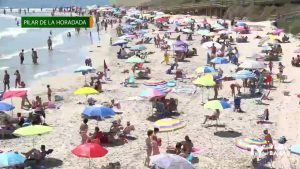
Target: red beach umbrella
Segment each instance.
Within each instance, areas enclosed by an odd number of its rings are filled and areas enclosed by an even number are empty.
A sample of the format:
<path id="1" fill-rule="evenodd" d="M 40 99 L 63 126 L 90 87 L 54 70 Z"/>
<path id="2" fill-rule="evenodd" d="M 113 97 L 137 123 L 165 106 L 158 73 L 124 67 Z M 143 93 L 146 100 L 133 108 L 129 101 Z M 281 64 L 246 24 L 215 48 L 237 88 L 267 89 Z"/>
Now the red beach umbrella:
<path id="1" fill-rule="evenodd" d="M 85 158 L 96 158 L 105 156 L 108 152 L 109 151 L 100 145 L 95 143 L 86 143 L 78 146 L 74 149 L 73 148 L 72 153 L 78 157 Z"/>
<path id="2" fill-rule="evenodd" d="M 154 20 L 157 22 L 166 22 L 166 18 L 158 18 Z"/>
<path id="3" fill-rule="evenodd" d="M 20 89 L 12 89 L 5 92 L 4 91 L 3 98 L 4 99 L 6 99 L 16 97 L 23 97 L 27 95 L 28 89 L 22 88 Z"/>
<path id="4" fill-rule="evenodd" d="M 97 158 L 105 156 L 108 152 L 109 151 L 100 145 L 95 143 L 86 143 L 78 146 L 74 149 L 71 152 L 78 157 L 83 158 L 89 158 L 89 169 L 91 165 L 91 163 L 90 159 L 93 158 Z"/>

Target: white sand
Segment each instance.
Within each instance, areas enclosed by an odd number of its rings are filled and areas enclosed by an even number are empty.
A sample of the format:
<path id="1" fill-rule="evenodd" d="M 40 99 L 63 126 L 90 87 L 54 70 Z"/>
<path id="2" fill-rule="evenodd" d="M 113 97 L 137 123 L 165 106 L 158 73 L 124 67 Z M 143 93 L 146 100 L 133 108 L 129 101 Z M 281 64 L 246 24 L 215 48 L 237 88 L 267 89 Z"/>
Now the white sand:
<path id="1" fill-rule="evenodd" d="M 178 111 L 182 113 L 178 118 L 186 122 L 188 126 L 184 128 L 169 134 L 170 144 L 174 146 L 176 142 L 183 140 L 185 135 L 189 135 L 195 146 L 200 147 L 205 151 L 199 156 L 199 163 L 195 164 L 196 169 L 242 169 L 250 164 L 251 157 L 250 152 L 241 150 L 235 146 L 235 140 L 246 137 L 261 137 L 263 129 L 268 128 L 276 144 L 279 137 L 284 135 L 289 140 L 285 145 L 286 149 L 291 145 L 300 143 L 298 123 L 300 120 L 298 98 L 294 95 L 300 92 L 299 68 L 292 67 L 289 61 L 296 55 L 292 52 L 300 42 L 292 39 L 292 43 L 282 44 L 283 54 L 282 62 L 286 67 L 284 71 L 293 82 L 289 84 L 275 82 L 276 90 L 272 90 L 270 96 L 275 99 L 271 101 L 263 101 L 271 105 L 256 105 L 254 99 L 243 99 L 241 107 L 247 113 L 234 113 L 232 109 L 221 111 L 220 124 L 226 124 L 226 128 L 218 128 L 218 132 L 230 131 L 241 132 L 241 136 L 234 138 L 226 138 L 215 135 L 216 128 L 205 128 L 201 125 L 205 115 L 213 112 L 205 109 L 201 106 L 201 89 L 194 95 L 172 93 L 168 95 L 179 99 Z M 151 126 L 151 122 L 147 119 L 151 114 L 151 103 L 147 101 L 129 101 L 129 97 L 137 96 L 147 86 L 143 86 L 143 80 L 138 80 L 139 88 L 124 87 L 119 84 L 124 80 L 125 75 L 120 72 L 124 69 L 131 69 L 132 65 L 117 59 L 116 52 L 120 47 L 109 47 L 110 30 L 109 33 L 101 32 L 101 47 L 93 46 L 91 56 L 94 66 L 100 68 L 97 70 L 103 70 L 103 59 L 105 59 L 110 71 L 111 82 L 103 85 L 104 93 L 92 97 L 96 98 L 99 103 L 115 98 L 120 100 L 124 114 L 120 116 L 124 125 L 129 119 L 136 128 L 134 132 L 138 139 L 121 146 L 107 148 L 109 152 L 104 158 L 92 159 L 92 168 L 100 168 L 110 162 L 120 162 L 123 169 L 142 169 L 145 155 L 145 142 L 146 132 Z M 45 144 L 47 148 L 51 148 L 55 151 L 49 156 L 63 161 L 62 165 L 54 168 L 75 169 L 88 168 L 88 159 L 78 158 L 72 154 L 71 150 L 80 144 L 81 139 L 78 131 L 82 120 L 81 116 L 84 106 L 75 103 L 86 100 L 84 96 L 74 96 L 72 92 L 84 84 L 84 77 L 79 74 L 62 74 L 55 77 L 42 79 L 31 88 L 31 100 L 36 94 L 41 96 L 46 101 L 46 85 L 50 84 L 55 94 L 63 95 L 65 99 L 60 110 L 47 110 L 47 123 L 53 126 L 53 133 L 35 137 L 24 137 L 0 141 L 1 148 L 24 152 L 32 148 L 32 138 L 35 138 L 35 147 L 38 148 L 40 144 Z M 148 57 L 150 62 L 144 65 L 152 68 L 151 78 L 159 80 L 169 80 L 175 77 L 164 73 L 170 67 L 160 63 L 163 59 L 161 51 L 152 44 L 146 45 L 148 50 L 156 53 Z M 194 70 L 198 67 L 206 64 L 206 50 L 201 47 L 200 42 L 201 36 L 197 35 L 191 43 L 198 51 L 198 55 L 187 60 L 191 62 L 179 63 L 179 67 L 190 75 L 195 74 Z M 241 56 L 240 60 L 244 60 L 248 56 L 261 50 L 257 46 L 258 40 L 254 39 L 255 34 L 264 35 L 271 30 L 269 22 L 251 23 L 252 24 L 266 26 L 263 31 L 248 35 L 250 43 L 237 44 Z M 287 154 L 282 155 L 275 163 L 276 168 L 291 168 L 288 158 L 296 168 L 300 166 L 299 156 L 292 155 L 286 150 Z M 256 116 L 262 113 L 267 106 L 270 111 L 270 120 L 276 123 L 269 125 L 256 125 Z M 223 84 L 223 89 L 219 93 L 219 97 L 231 98 L 229 86 L 230 82 Z M 100 130 L 108 132 L 112 119 L 108 119 L 98 123 Z M 164 152 L 167 145 L 167 133 L 158 134 L 164 141 L 160 152 Z M 235 65 L 216 65 L 223 69 L 225 74 L 234 69 Z M 91 133 L 97 124 L 95 120 L 89 120 L 89 130 Z M 291 96 L 283 96 L 282 90 L 287 90 L 291 91 Z M 277 62 L 273 71 L 278 72 Z M 182 40 L 186 40 L 186 35 L 182 35 Z M 210 90 L 210 98 L 214 95 Z M 232 33 L 233 38 L 237 36 Z M 207 97 L 205 93 L 205 102 Z"/>

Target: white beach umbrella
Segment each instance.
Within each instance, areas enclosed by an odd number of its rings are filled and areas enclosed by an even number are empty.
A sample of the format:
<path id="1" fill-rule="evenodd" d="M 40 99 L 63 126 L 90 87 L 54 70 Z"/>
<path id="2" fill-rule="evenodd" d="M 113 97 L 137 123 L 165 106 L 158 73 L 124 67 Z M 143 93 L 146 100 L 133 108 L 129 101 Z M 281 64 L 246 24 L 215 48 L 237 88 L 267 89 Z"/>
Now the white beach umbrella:
<path id="1" fill-rule="evenodd" d="M 249 60 L 244 62 L 240 65 L 239 66 L 240 68 L 251 69 L 263 69 L 267 66 L 262 62 L 257 61 Z"/>
<path id="2" fill-rule="evenodd" d="M 211 48 L 213 45 L 214 43 L 214 46 L 218 49 L 219 49 L 223 46 L 222 45 L 216 42 L 210 41 L 208 42 L 206 42 L 202 44 L 202 48 L 203 47 L 207 49 Z"/>
<path id="3" fill-rule="evenodd" d="M 191 163 L 189 161 L 182 157 L 174 154 L 158 154 L 160 155 L 156 155 L 149 157 L 151 158 L 150 163 L 151 166 L 155 166 L 155 168 L 164 169 L 195 169 Z"/>

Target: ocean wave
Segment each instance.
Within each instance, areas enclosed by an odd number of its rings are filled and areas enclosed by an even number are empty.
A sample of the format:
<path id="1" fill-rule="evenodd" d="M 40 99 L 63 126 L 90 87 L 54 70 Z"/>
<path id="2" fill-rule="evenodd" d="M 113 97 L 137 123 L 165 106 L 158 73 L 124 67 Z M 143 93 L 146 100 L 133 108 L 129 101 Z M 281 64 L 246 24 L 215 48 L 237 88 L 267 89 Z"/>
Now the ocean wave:
<path id="1" fill-rule="evenodd" d="M 13 19 L 18 18 L 16 19 L 20 20 L 20 17 L 12 15 L 7 14 L 3 15 L 5 14 L 0 14 L 0 17 L 4 18 Z"/>
<path id="2" fill-rule="evenodd" d="M 62 45 L 64 43 L 64 39 L 62 38 L 68 33 L 66 32 L 71 32 L 74 30 L 67 30 L 63 32 L 58 34 L 57 35 L 53 37 L 53 45 L 51 46 L 56 47 Z M 4 55 L 0 55 L 0 60 L 5 60 L 10 59 L 19 55 L 20 51 L 16 52 L 10 54 Z M 41 50 L 48 49 L 48 46 L 46 45 L 44 46 L 36 47 L 35 50 Z M 29 49 L 25 49 L 24 52 L 25 55 L 30 52 L 31 52 L 31 48 Z M 1 31 L 0 34 L 1 36 Z"/>
<path id="3" fill-rule="evenodd" d="M 5 70 L 9 68 L 10 67 L 2 66 L 4 67 L 0 67 L 0 70 Z"/>
<path id="4" fill-rule="evenodd" d="M 21 34 L 23 34 L 28 33 L 26 32 L 30 29 L 24 29 L 16 27 L 8 27 L 10 28 L 5 28 L 3 32 L 2 30 L 0 33 L 0 39 L 4 38 L 5 37 L 13 37 L 13 38 L 17 37 Z"/>
<path id="5" fill-rule="evenodd" d="M 76 69 L 75 68 L 77 65 L 78 67 L 78 64 L 75 64 L 61 68 L 56 69 L 48 71 L 46 71 L 34 74 L 33 78 L 34 76 L 34 79 L 42 78 L 40 77 L 46 76 L 50 74 L 60 72 L 71 69 L 72 68 Z"/>

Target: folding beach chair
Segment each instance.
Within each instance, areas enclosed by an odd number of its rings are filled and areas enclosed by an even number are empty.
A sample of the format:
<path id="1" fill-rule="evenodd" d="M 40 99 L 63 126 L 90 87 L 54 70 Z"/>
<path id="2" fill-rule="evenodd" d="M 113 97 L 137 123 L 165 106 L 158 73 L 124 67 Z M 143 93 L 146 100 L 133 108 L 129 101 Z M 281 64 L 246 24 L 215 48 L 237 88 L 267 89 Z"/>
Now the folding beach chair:
<path id="1" fill-rule="evenodd" d="M 266 91 L 268 92 L 263 92 L 262 96 L 258 99 L 254 100 L 256 101 L 256 104 L 264 104 L 263 101 L 264 100 L 269 100 L 269 97 L 268 97 L 270 93 L 270 90 Z"/>
<path id="2" fill-rule="evenodd" d="M 136 82 L 135 84 L 136 80 L 134 76 L 134 75 L 131 75 L 128 80 L 129 81 L 125 82 L 124 86 L 127 87 L 127 86 L 132 87 L 137 87 L 137 86 Z"/>

